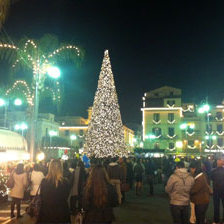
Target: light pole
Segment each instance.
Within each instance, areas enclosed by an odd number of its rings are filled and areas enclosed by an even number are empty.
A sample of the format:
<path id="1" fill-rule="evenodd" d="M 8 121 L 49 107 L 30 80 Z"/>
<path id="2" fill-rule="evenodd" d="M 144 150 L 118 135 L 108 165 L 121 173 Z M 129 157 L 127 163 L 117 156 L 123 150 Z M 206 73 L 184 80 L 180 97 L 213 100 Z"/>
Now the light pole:
<path id="1" fill-rule="evenodd" d="M 207 119 L 206 118 L 208 130 L 208 136 L 206 136 L 206 140 L 208 140 L 210 144 L 211 140 L 211 139 L 215 139 L 217 138 L 212 136 L 212 138 L 210 138 L 210 131 L 209 133 L 210 129 L 210 122 L 209 115 L 210 107 L 207 103 L 205 104 L 200 107 L 199 106 L 198 112 L 199 114 L 203 114 L 206 113 Z M 206 128 L 205 129 L 206 131 Z"/>
<path id="2" fill-rule="evenodd" d="M 4 127 L 7 128 L 7 115 L 9 103 L 9 100 L 6 100 L 2 98 L 0 98 L 0 107 L 4 106 Z M 22 100 L 18 98 L 17 97 L 14 101 L 14 105 L 17 106 L 21 106 L 22 104 Z"/>
<path id="3" fill-rule="evenodd" d="M 57 67 L 53 67 L 49 66 L 47 69 L 41 72 L 40 73 L 41 69 L 39 67 L 38 71 L 34 76 L 35 85 L 34 100 L 34 104 L 32 114 L 31 127 L 30 146 L 31 161 L 34 161 L 35 159 L 35 150 L 36 144 L 37 132 L 36 134 L 38 119 L 39 101 L 39 94 L 40 88 L 44 82 L 46 74 L 46 73 L 51 77 L 55 79 L 59 78 L 60 76 L 60 71 Z"/>
<path id="4" fill-rule="evenodd" d="M 29 129 L 28 128 L 27 124 L 24 122 L 20 123 L 22 124 L 16 124 L 14 128 L 16 129 L 14 130 L 21 130 L 22 134 L 23 137 L 24 131 L 25 130 Z"/>

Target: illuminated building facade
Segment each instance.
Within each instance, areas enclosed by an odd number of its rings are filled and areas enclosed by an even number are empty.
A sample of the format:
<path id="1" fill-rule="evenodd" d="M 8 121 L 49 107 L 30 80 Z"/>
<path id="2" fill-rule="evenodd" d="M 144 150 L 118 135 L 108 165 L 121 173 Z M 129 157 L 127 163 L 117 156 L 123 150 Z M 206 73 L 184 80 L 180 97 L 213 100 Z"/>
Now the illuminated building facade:
<path id="1" fill-rule="evenodd" d="M 151 91 L 144 94 L 143 101 L 142 115 L 143 137 L 143 143 L 142 147 L 145 149 L 161 151 L 165 151 L 167 153 L 183 153 L 186 155 L 193 153 L 216 152 L 223 150 L 224 136 L 224 132 L 223 128 L 224 120 L 223 115 L 224 105 L 220 105 L 211 107 L 207 105 L 203 105 L 208 109 L 200 111 L 200 105 L 196 105 L 193 103 L 182 103 L 182 98 L 181 89 L 165 86 Z"/>

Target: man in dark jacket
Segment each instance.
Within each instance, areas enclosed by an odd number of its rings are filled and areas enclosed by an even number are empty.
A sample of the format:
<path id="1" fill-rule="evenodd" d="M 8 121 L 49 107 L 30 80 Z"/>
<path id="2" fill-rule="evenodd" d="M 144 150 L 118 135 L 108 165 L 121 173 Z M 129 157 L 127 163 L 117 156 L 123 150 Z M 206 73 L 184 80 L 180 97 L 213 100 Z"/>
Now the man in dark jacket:
<path id="1" fill-rule="evenodd" d="M 224 166 L 224 158 L 219 158 L 217 161 L 217 168 L 214 169 L 211 173 L 211 179 L 213 182 L 213 194 L 214 212 L 214 221 L 215 223 L 219 223 L 220 215 L 220 209 L 219 207 L 221 199 L 223 208 L 224 210 Z M 223 219 L 224 221 L 224 216 Z"/>
<path id="2" fill-rule="evenodd" d="M 147 181 L 149 185 L 150 190 L 149 191 L 148 196 L 152 196 L 154 193 L 154 189 L 153 185 L 154 175 L 155 167 L 153 162 L 150 158 L 146 161 L 145 168 L 145 172 L 147 179 Z"/>
<path id="3" fill-rule="evenodd" d="M 165 188 L 166 192 L 169 194 L 170 198 L 170 206 L 171 212 L 173 219 L 173 223 L 176 224 L 180 224 L 180 223 L 184 224 L 188 224 L 189 222 L 188 212 L 189 208 L 190 200 L 190 195 L 191 187 L 192 189 L 194 183 L 194 179 L 187 171 L 184 167 L 184 162 L 181 161 L 177 163 L 176 168 L 176 169 L 169 179 Z"/>
<path id="4" fill-rule="evenodd" d="M 120 205 L 122 201 L 121 200 L 122 196 L 121 194 L 121 190 L 120 186 L 123 179 L 123 175 L 122 175 L 123 173 L 120 166 L 117 162 L 118 158 L 111 158 L 112 162 L 110 163 L 109 164 L 107 168 L 108 175 L 111 183 L 116 187 L 116 191 L 118 196 L 118 201 Z"/>

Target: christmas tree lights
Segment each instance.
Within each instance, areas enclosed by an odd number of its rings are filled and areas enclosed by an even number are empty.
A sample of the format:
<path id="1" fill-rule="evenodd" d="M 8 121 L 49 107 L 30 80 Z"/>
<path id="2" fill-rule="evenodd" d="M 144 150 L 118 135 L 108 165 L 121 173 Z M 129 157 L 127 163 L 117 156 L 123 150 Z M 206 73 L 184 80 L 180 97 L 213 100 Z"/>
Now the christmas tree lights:
<path id="1" fill-rule="evenodd" d="M 93 157 L 97 158 L 112 157 L 120 157 L 127 156 L 127 152 L 124 137 L 124 133 L 118 101 L 114 80 L 109 57 L 107 49 L 104 53 L 104 57 L 102 65 L 98 83 L 98 87 L 95 95 L 91 119 L 89 124 L 87 133 L 86 138 L 86 142 L 84 147 L 87 152 Z"/>

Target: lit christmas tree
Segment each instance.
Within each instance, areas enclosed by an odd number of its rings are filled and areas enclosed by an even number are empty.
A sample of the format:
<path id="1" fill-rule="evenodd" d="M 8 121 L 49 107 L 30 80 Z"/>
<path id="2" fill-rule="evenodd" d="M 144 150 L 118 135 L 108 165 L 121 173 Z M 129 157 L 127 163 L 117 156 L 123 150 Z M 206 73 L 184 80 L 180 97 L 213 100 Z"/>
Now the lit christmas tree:
<path id="1" fill-rule="evenodd" d="M 108 49 L 104 53 L 104 57 L 99 78 L 97 91 L 96 92 L 93 106 L 91 119 L 88 128 L 87 134 L 86 136 L 85 151 L 89 153 L 93 157 L 98 158 L 109 157 L 120 157 L 127 156 L 127 152 L 125 143 L 124 138 L 124 132 L 120 112 L 116 90 L 108 52 Z"/>

